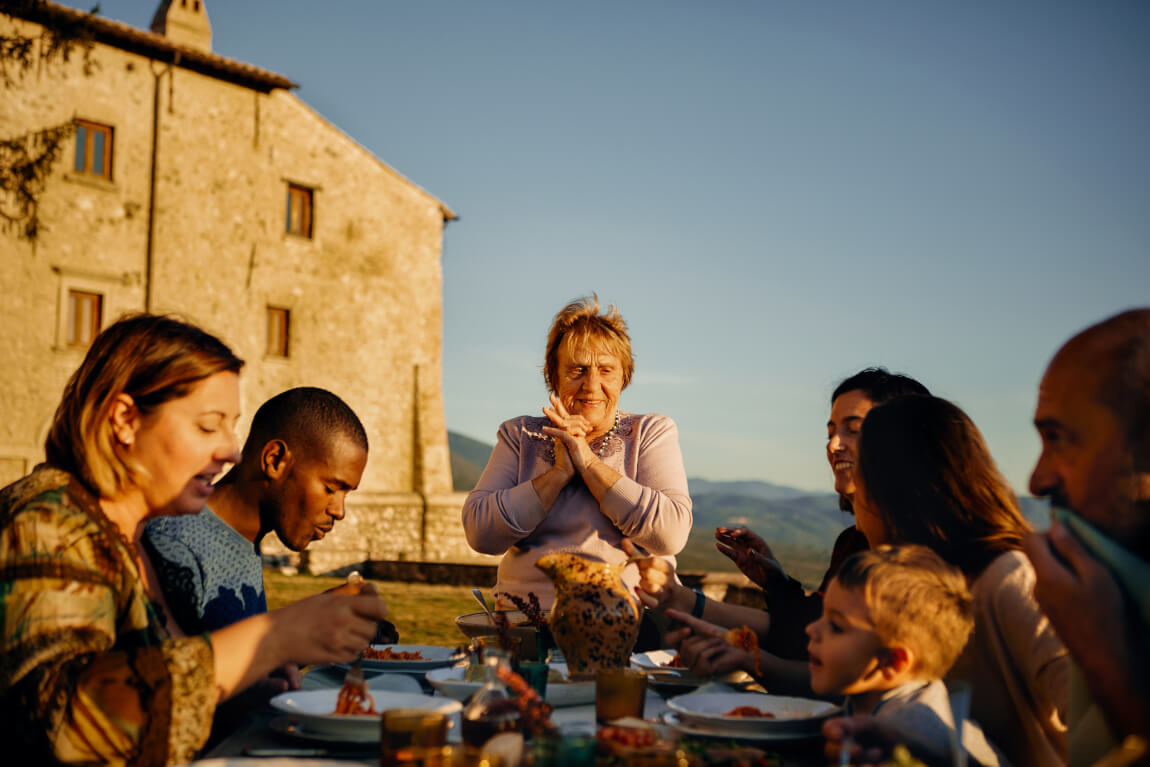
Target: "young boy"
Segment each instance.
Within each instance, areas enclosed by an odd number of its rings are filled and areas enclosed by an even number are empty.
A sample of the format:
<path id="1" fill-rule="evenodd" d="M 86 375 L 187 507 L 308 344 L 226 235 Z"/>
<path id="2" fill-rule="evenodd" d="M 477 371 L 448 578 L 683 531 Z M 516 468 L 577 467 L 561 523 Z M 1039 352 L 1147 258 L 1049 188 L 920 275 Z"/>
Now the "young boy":
<path id="1" fill-rule="evenodd" d="M 811 687 L 819 695 L 846 695 L 845 714 L 871 716 L 883 727 L 898 732 L 892 740 L 904 743 L 915 756 L 930 763 L 950 764 L 950 750 L 955 727 L 946 686 L 941 680 L 958 658 L 973 628 L 971 600 L 963 575 L 928 548 L 920 546 L 884 546 L 857 554 L 846 560 L 825 593 L 822 616 L 808 626 Z M 971 763 L 992 767 L 1002 762 L 977 725 L 968 720 L 962 722 L 961 739 Z M 844 741 L 839 748 L 850 749 L 852 744 Z M 829 735 L 836 730 L 832 725 L 825 730 Z"/>

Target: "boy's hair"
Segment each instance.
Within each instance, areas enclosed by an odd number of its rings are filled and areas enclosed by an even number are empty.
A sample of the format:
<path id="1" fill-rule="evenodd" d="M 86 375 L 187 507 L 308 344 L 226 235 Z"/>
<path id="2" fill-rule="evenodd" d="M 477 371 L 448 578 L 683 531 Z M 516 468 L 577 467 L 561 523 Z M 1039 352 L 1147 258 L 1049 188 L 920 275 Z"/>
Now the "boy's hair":
<path id="1" fill-rule="evenodd" d="M 965 646 L 974 625 L 971 596 L 962 572 L 928 548 L 919 545 L 881 546 L 853 555 L 844 562 L 835 577 L 843 588 L 862 591 L 876 633 L 884 645 L 904 645 L 912 650 L 917 660 L 915 671 L 926 679 L 941 679 L 951 668 Z"/>

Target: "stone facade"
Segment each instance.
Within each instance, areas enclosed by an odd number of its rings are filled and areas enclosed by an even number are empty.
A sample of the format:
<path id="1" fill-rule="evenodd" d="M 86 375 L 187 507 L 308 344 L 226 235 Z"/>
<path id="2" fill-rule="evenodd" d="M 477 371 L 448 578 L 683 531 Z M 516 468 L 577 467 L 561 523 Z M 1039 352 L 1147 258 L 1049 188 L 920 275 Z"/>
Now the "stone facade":
<path id="1" fill-rule="evenodd" d="M 210 28 L 202 4 L 163 1 L 152 34 L 98 17 L 90 22 L 96 37 L 87 74 L 79 57 L 45 64 L 5 89 L 0 107 L 0 139 L 78 119 L 112 127 L 111 179 L 74 172 L 70 139 L 40 198 L 41 233 L 34 243 L 0 231 L 3 273 L 0 337 L 0 407 L 8 416 L 0 422 L 0 483 L 20 477 L 42 458 L 44 436 L 63 385 L 85 351 L 66 344 L 70 288 L 102 295 L 104 326 L 126 311 L 177 312 L 223 338 L 244 358 L 243 407 L 247 419 L 266 398 L 292 386 L 313 385 L 330 389 L 348 401 L 367 427 L 371 453 L 360 490 L 349 497 L 349 516 L 308 555 L 315 572 L 366 559 L 486 561 L 467 547 L 458 519 L 463 496 L 452 492 L 441 384 L 442 298 L 441 244 L 444 225 L 455 216 L 445 205 L 389 167 L 294 96 L 286 78 L 210 53 Z M 38 37 L 43 26 L 78 13 L 46 2 L 35 12 L 0 13 L 0 34 Z M 312 236 L 287 233 L 288 184 L 311 191 Z M 290 310 L 289 356 L 269 354 L 268 307 Z"/>

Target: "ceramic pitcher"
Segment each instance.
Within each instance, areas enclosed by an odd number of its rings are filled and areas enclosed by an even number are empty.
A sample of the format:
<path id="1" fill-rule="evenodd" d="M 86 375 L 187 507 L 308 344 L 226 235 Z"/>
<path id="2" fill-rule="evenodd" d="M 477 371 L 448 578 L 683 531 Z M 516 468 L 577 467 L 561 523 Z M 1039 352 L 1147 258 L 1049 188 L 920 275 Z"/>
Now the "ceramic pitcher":
<path id="1" fill-rule="evenodd" d="M 624 563 L 614 565 L 572 553 L 555 552 L 544 555 L 535 565 L 552 579 L 556 595 L 550 618 L 550 627 L 556 644 L 563 653 L 571 675 L 586 676 L 594 673 L 597 668 L 626 667 L 638 635 L 641 612 L 637 599 L 630 594 L 621 579 Z"/>

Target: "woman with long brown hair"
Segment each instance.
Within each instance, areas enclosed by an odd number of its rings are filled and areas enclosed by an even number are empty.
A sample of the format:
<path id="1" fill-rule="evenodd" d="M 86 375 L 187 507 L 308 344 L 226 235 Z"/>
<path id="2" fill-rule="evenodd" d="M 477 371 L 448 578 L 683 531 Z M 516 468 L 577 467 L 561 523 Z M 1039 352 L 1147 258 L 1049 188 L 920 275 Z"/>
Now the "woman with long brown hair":
<path id="1" fill-rule="evenodd" d="M 9 757 L 21 764 L 63 763 L 157 765 L 189 762 L 207 740 L 216 706 L 282 665 L 349 661 L 368 644 L 387 607 L 378 597 L 323 594 L 201 636 L 185 636 L 171 616 L 141 538 L 146 518 L 199 512 L 212 492 L 214 477 L 240 456 L 234 429 L 239 416 L 238 374 L 243 363 L 225 344 L 197 327 L 169 317 L 141 314 L 119 320 L 98 336 L 67 385 L 46 440 L 47 462 L 0 492 L 0 736 Z"/>
<path id="2" fill-rule="evenodd" d="M 977 427 L 961 409 L 942 398 L 918 396 L 897 399 L 871 409 L 863 425 L 856 472 L 854 506 L 857 524 L 871 545 L 912 543 L 926 545 L 967 575 L 975 605 L 975 631 L 947 679 L 970 684 L 972 717 L 983 726 L 987 736 L 1015 766 L 1038 767 L 1064 763 L 1066 755 L 1064 716 L 1067 699 L 1068 655 L 1033 596 L 1034 571 L 1021 549 L 1021 538 L 1032 529 L 1021 513 L 1016 496 L 998 470 Z M 856 740 L 866 742 L 866 730 L 855 731 Z"/>

